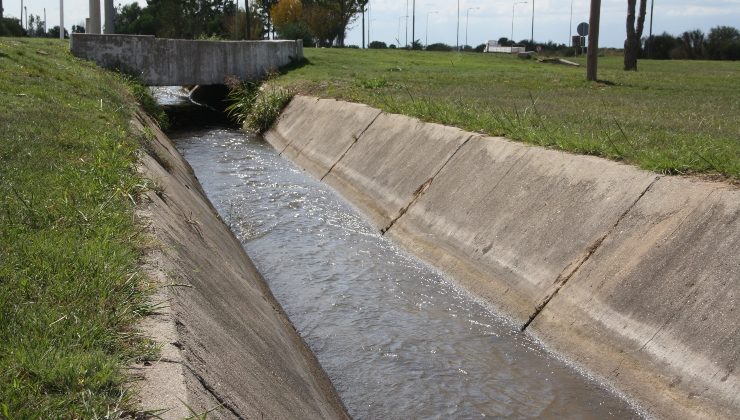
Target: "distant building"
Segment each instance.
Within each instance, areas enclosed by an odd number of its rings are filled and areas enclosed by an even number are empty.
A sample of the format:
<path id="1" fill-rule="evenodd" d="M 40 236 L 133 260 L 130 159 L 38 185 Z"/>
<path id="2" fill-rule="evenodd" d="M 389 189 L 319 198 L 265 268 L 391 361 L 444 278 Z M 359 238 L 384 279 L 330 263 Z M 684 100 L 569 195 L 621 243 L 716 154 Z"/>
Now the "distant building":
<path id="1" fill-rule="evenodd" d="M 525 52 L 525 47 L 515 46 L 500 46 L 497 41 L 493 40 L 489 40 L 486 45 L 484 52 L 495 53 L 499 53 L 516 54 Z"/>

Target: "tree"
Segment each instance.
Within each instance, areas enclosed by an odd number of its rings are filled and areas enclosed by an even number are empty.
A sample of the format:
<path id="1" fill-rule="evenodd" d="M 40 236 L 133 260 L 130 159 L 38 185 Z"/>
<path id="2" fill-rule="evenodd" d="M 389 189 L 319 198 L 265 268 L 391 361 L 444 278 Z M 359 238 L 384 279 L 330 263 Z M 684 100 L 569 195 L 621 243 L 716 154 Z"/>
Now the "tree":
<path id="1" fill-rule="evenodd" d="M 302 2 L 299 0 L 281 0 L 272 6 L 271 13 L 273 24 L 278 32 L 286 25 L 293 24 L 302 21 L 303 7 Z"/>
<path id="2" fill-rule="evenodd" d="M 84 26 L 80 25 L 73 25 L 71 29 L 72 29 L 72 33 L 85 33 L 85 29 Z"/>
<path id="3" fill-rule="evenodd" d="M 266 25 L 266 30 L 269 39 L 270 33 L 274 33 L 273 22 L 271 14 L 271 10 L 273 6 L 275 6 L 278 0 L 254 0 L 257 7 L 261 14 Z"/>
<path id="4" fill-rule="evenodd" d="M 60 27 L 57 25 L 49 29 L 48 36 L 52 38 L 59 38 L 59 35 Z M 64 33 L 64 37 L 67 38 L 69 37 L 68 31 L 65 28 Z"/>
<path id="5" fill-rule="evenodd" d="M 715 60 L 736 60 L 740 59 L 740 31 L 734 27 L 724 26 L 719 26 L 711 29 L 708 38 L 707 48 L 709 58 Z"/>
<path id="6" fill-rule="evenodd" d="M 149 8 L 142 9 L 135 1 L 134 3 L 126 5 L 117 10 L 114 16 L 114 24 L 117 32 L 123 34 L 154 35 L 157 33 L 157 23 Z"/>
<path id="7" fill-rule="evenodd" d="M 641 39 L 644 28 L 644 23 L 646 14 L 647 0 L 640 0 L 639 16 L 635 16 L 636 0 L 628 0 L 628 11 L 626 23 L 627 33 L 627 37 L 624 44 L 624 70 L 631 71 L 637 71 L 637 61 L 641 46 Z"/>
<path id="8" fill-rule="evenodd" d="M 682 48 L 685 54 L 687 59 L 701 59 L 705 57 L 705 35 L 701 30 L 697 29 L 691 31 L 687 31 L 682 34 L 680 38 L 682 44 Z"/>
<path id="9" fill-rule="evenodd" d="M 671 53 L 679 44 L 679 40 L 665 32 L 663 34 L 654 36 L 645 40 L 645 49 L 649 49 L 652 59 L 665 60 L 671 58 Z"/>
<path id="10" fill-rule="evenodd" d="M 305 2 L 303 10 L 303 18 L 311 33 L 316 40 L 318 45 L 323 47 L 331 45 L 336 36 L 337 29 L 336 24 L 336 17 L 333 10 L 317 2 Z"/>

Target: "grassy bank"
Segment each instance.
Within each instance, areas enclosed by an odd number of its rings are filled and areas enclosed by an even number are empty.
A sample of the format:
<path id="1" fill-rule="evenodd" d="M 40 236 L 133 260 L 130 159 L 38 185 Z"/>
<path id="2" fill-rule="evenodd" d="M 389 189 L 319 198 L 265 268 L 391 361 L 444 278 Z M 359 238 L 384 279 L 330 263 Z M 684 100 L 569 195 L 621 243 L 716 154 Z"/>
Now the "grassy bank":
<path id="1" fill-rule="evenodd" d="M 736 182 L 740 181 L 740 62 L 666 61 L 639 61 L 640 72 L 623 72 L 620 56 L 601 58 L 599 74 L 604 83 L 585 82 L 585 68 L 540 63 L 503 55 L 467 53 L 463 54 L 388 50 L 317 49 L 306 48 L 304 53 L 310 64 L 287 73 L 273 82 L 303 93 L 367 103 L 389 112 L 405 114 L 425 120 L 456 126 L 469 130 L 574 152 L 608 157 L 662 173 L 698 173 L 718 176 Z"/>
<path id="2" fill-rule="evenodd" d="M 82 418 L 114 416 L 129 408 L 125 371 L 126 363 L 151 351 L 133 329 L 138 317 L 147 311 L 146 294 L 137 266 L 143 239 L 133 217 L 135 197 L 145 184 L 135 173 L 137 140 L 131 136 L 129 121 L 134 111 L 131 88 L 121 77 L 95 69 L 91 64 L 71 58 L 66 41 L 0 38 L 0 241 L 0 418 Z"/>

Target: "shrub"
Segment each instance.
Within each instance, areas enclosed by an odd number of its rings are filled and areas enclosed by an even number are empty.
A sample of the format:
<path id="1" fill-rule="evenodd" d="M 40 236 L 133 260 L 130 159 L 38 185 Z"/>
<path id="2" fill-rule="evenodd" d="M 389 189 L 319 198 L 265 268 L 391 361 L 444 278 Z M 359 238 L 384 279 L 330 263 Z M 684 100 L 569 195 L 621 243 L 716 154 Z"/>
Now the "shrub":
<path id="1" fill-rule="evenodd" d="M 25 36 L 26 34 L 25 30 L 22 27 L 18 19 L 6 18 L 2 18 L 0 21 L 0 36 L 7 36 L 16 37 Z"/>
<path id="2" fill-rule="evenodd" d="M 368 48 L 375 49 L 384 49 L 388 48 L 387 44 L 385 42 L 379 41 L 373 41 L 368 44 Z"/>
<path id="3" fill-rule="evenodd" d="M 262 132 L 268 129 L 277 118 L 282 110 L 293 97 L 292 91 L 276 86 L 270 86 L 254 82 L 246 82 L 231 88 L 228 99 L 233 102 L 226 109 L 228 115 L 247 129 Z"/>
<path id="4" fill-rule="evenodd" d="M 442 43 L 435 43 L 427 46 L 426 50 L 429 51 L 452 51 L 454 48 L 446 44 Z"/>

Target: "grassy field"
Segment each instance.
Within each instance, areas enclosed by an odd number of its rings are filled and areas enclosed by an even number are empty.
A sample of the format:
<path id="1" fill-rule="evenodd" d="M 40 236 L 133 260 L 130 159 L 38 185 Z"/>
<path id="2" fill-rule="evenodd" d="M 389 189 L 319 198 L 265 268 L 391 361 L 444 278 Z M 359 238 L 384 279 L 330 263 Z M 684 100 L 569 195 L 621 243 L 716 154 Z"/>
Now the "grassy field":
<path id="1" fill-rule="evenodd" d="M 133 325 L 148 309 L 144 278 L 137 269 L 144 239 L 133 218 L 134 200 L 146 183 L 135 174 L 137 142 L 128 125 L 135 107 L 130 85 L 114 74 L 103 72 L 70 56 L 67 43 L 58 41 L 0 38 L 0 418 L 84 418 L 116 416 L 130 408 L 124 369 L 128 362 L 153 352 L 144 339 L 137 335 Z"/>
<path id="2" fill-rule="evenodd" d="M 366 103 L 389 112 L 404 114 L 469 130 L 578 153 L 602 156 L 636 165 L 646 169 L 669 174 L 699 173 L 736 182 L 740 181 L 740 62 L 665 61 L 639 61 L 639 72 L 623 72 L 621 57 L 604 57 L 600 61 L 599 83 L 585 82 L 585 69 L 537 62 L 504 55 L 386 50 L 320 49 L 305 48 L 305 55 L 310 64 L 280 76 L 273 83 L 290 87 L 302 93 Z"/>

